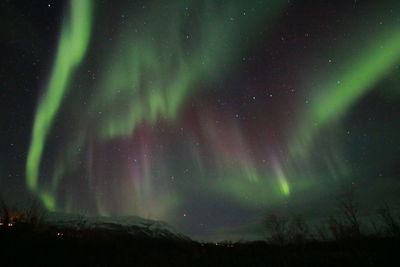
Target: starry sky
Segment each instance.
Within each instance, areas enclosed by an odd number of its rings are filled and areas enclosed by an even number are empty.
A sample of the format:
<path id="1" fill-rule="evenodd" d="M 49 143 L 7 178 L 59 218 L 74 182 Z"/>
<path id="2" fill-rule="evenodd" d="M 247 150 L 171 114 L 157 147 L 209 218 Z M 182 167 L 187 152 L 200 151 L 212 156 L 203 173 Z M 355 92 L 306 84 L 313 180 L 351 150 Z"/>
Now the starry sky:
<path id="1" fill-rule="evenodd" d="M 81 0 L 59 1 L 33 1 L 2 1 L 0 8 L 1 41 L 0 84 L 0 193 L 7 201 L 19 203 L 34 198 L 39 200 L 47 210 L 107 216 L 130 215 L 165 221 L 184 233 L 199 239 L 243 238 L 251 233 L 267 211 L 303 212 L 311 218 L 316 213 L 323 214 L 344 187 L 354 186 L 366 207 L 400 193 L 400 3 L 396 0 L 375 1 L 359 0 L 318 1 L 262 0 L 171 0 L 101 1 Z"/>

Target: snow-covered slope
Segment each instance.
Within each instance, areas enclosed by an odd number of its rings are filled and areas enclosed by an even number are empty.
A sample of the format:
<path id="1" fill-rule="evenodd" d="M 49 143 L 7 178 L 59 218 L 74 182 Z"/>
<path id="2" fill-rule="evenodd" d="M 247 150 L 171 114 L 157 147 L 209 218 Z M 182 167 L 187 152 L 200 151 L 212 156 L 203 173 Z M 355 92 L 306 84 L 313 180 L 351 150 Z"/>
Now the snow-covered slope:
<path id="1" fill-rule="evenodd" d="M 178 232 L 171 226 L 164 222 L 146 219 L 136 216 L 117 216 L 113 217 L 97 216 L 90 217 L 65 213 L 54 212 L 47 214 L 46 221 L 50 224 L 61 227 L 75 228 L 77 229 L 90 228 L 103 229 L 130 234 L 137 236 L 158 237 L 165 237 L 184 240 L 190 240 L 188 237 Z"/>

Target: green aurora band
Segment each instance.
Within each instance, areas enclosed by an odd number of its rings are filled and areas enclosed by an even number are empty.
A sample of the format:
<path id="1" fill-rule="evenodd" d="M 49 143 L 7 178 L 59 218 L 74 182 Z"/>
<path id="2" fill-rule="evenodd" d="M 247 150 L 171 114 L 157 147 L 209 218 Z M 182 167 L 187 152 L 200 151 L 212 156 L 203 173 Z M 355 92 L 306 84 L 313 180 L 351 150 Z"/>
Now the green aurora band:
<path id="1" fill-rule="evenodd" d="M 62 103 L 63 98 L 67 91 L 71 77 L 75 70 L 82 60 L 87 49 L 90 35 L 92 6 L 90 1 L 71 0 L 71 6 L 70 17 L 66 19 L 63 24 L 63 28 L 51 77 L 45 95 L 41 101 L 35 116 L 31 143 L 28 154 L 26 170 L 27 184 L 28 188 L 33 191 L 38 191 L 38 179 L 41 159 L 46 140 L 54 120 Z M 55 204 L 47 194 L 43 192 L 42 198 L 48 208 L 54 208 Z"/>
<path id="2" fill-rule="evenodd" d="M 291 150 L 294 155 L 306 155 L 313 141 L 320 130 L 335 123 L 364 96 L 380 81 L 390 73 L 400 61 L 400 35 L 397 34 L 400 30 L 398 22 L 393 23 L 390 19 L 385 25 L 387 25 L 383 31 L 365 35 L 369 39 L 360 38 L 364 43 L 357 45 L 358 50 L 351 54 L 344 48 L 338 58 L 342 64 L 333 69 L 329 69 L 330 73 L 321 73 L 318 77 L 326 77 L 325 79 L 317 82 L 313 81 L 310 86 L 314 89 L 314 95 L 310 97 L 311 103 L 305 114 L 301 120 L 299 130 L 293 138 Z M 392 90 L 399 91 L 396 87 Z"/>

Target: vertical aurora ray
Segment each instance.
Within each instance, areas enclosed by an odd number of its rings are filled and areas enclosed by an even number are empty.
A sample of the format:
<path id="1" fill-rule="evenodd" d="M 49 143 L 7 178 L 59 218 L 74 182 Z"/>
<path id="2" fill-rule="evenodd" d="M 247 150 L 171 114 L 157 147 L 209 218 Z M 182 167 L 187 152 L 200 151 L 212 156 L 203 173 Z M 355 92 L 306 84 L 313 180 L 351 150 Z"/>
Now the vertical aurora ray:
<path id="1" fill-rule="evenodd" d="M 287 181 L 286 175 L 284 173 L 281 167 L 278 163 L 277 161 L 274 161 L 273 166 L 275 173 L 276 176 L 279 183 L 280 190 L 282 195 L 287 196 L 291 195 L 290 194 L 290 187 Z"/>
<path id="2" fill-rule="evenodd" d="M 64 96 L 68 90 L 69 83 L 75 70 L 83 58 L 88 46 L 91 24 L 91 15 L 92 9 L 90 0 L 86 1 L 72 0 L 71 5 L 70 16 L 64 21 L 60 37 L 58 48 L 54 65 L 48 84 L 43 97 L 40 101 L 34 120 L 30 149 L 29 147 L 26 169 L 27 185 L 31 191 L 38 191 L 38 182 L 41 158 L 46 141 L 55 118 L 62 103 Z M 49 208 L 55 208 L 55 203 L 51 196 L 47 193 L 41 195 L 45 205 Z"/>

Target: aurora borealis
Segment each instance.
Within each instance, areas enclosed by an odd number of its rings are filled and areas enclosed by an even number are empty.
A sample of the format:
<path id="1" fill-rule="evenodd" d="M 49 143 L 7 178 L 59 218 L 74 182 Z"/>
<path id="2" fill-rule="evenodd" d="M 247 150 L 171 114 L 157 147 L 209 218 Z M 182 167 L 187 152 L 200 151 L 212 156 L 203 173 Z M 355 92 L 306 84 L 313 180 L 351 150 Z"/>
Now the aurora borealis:
<path id="1" fill-rule="evenodd" d="M 47 32 L 53 39 L 46 44 L 33 38 L 36 49 L 27 48 L 29 41 L 13 41 L 6 45 L 7 49 L 21 51 L 41 60 L 38 83 L 25 78 L 26 86 L 15 80 L 24 80 L 6 70 L 7 62 L 3 63 L 3 75 L 9 74 L 4 83 L 4 98 L 11 98 L 17 88 L 30 87 L 31 95 L 16 94 L 17 103 L 30 102 L 19 114 L 31 123 L 17 135 L 13 127 L 19 120 L 6 120 L 2 123 L 6 135 L 1 144 L 6 147 L 26 139 L 16 151 L 5 148 L 1 154 L 0 176 L 5 195 L 13 195 L 15 188 L 39 199 L 48 210 L 99 215 L 134 215 L 168 222 L 189 235 L 204 238 L 222 236 L 221 231 L 257 221 L 267 210 L 279 208 L 296 209 L 313 206 L 322 209 L 334 192 L 348 185 L 359 185 L 361 191 L 389 183 L 395 188 L 399 179 L 400 126 L 398 118 L 400 114 L 399 74 L 400 58 L 400 3 L 396 1 L 336 1 L 328 2 L 268 0 L 263 1 L 209 0 L 100 1 L 73 0 L 56 3 L 49 0 L 34 4 L 36 10 L 59 8 L 52 17 L 57 23 Z M 5 36 L 17 40 L 22 37 L 6 29 Z M 16 105 L 4 108 L 4 114 L 15 114 Z M 26 22 L 19 22 L 19 29 L 27 34 Z M 376 196 L 390 195 L 377 187 Z M 12 153 L 23 154 L 11 164 Z M 26 63 L 20 62 L 11 64 L 17 70 Z M 16 179 L 6 179 L 11 173 L 20 173 Z M 18 6 L 6 6 L 18 15 Z"/>

